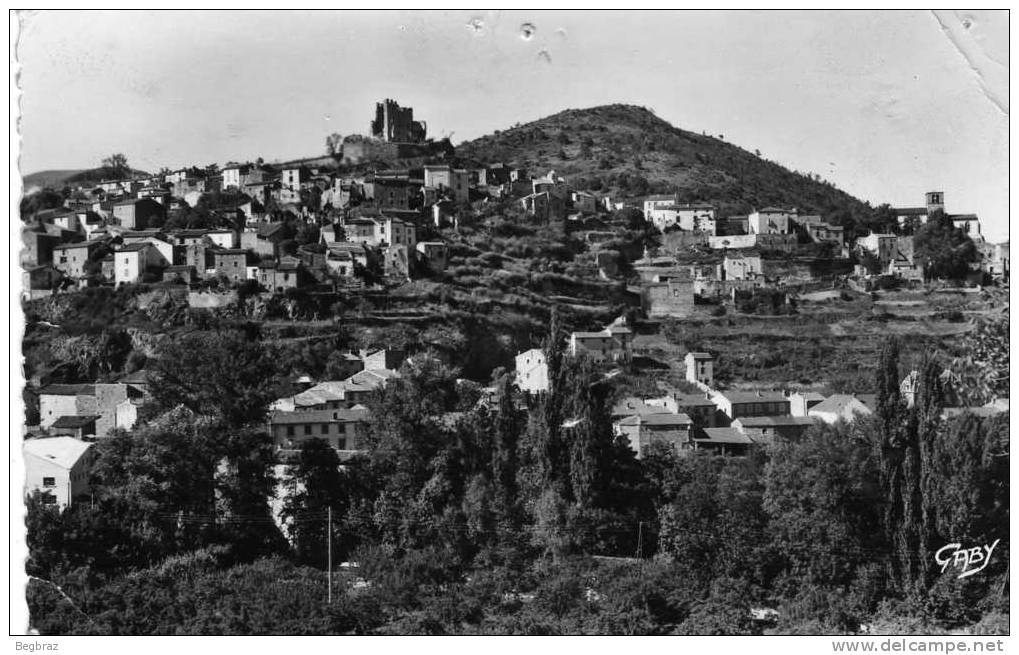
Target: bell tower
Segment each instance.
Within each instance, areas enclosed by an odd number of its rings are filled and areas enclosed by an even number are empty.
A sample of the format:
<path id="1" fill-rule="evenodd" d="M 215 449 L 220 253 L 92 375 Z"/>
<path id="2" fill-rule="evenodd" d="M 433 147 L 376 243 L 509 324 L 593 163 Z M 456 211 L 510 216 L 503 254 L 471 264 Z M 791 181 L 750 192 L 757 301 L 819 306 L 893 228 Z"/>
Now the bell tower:
<path id="1" fill-rule="evenodd" d="M 928 216 L 935 211 L 944 211 L 944 193 L 940 191 L 932 191 L 926 193 L 926 207 Z"/>

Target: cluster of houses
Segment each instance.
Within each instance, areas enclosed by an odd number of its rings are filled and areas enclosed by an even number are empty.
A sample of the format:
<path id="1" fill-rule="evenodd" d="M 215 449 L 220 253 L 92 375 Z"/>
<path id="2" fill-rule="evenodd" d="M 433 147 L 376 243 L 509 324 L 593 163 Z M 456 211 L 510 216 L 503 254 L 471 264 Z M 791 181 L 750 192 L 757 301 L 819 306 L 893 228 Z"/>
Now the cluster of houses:
<path id="1" fill-rule="evenodd" d="M 139 408 L 148 395 L 148 382 L 144 371 L 137 371 L 111 383 L 73 384 L 50 384 L 39 389 L 39 423 L 26 429 L 23 451 L 25 462 L 26 492 L 42 491 L 44 502 L 66 506 L 89 490 L 88 474 L 93 457 L 91 447 L 97 438 L 105 438 L 115 429 L 130 430 L 136 422 Z"/>
<path id="2" fill-rule="evenodd" d="M 384 387 L 391 379 L 399 377 L 398 369 L 406 357 L 401 350 L 383 349 L 374 351 L 362 351 L 358 356 L 348 352 L 344 357 L 344 369 L 351 374 L 342 380 L 314 382 L 306 378 L 298 379 L 296 386 L 300 390 L 293 395 L 278 399 L 271 405 L 268 423 L 270 433 L 278 451 L 285 452 L 298 450 L 303 442 L 312 439 L 322 439 L 338 452 L 343 461 L 364 449 L 362 427 L 368 416 L 368 410 L 365 404 L 373 392 Z"/>
<path id="3" fill-rule="evenodd" d="M 625 204 L 575 188 L 553 170 L 534 178 L 527 170 L 501 164 L 465 168 L 443 163 L 341 174 L 336 164 L 450 151 L 426 139 L 426 125 L 389 99 L 377 104 L 369 136 L 344 139 L 329 157 L 268 166 L 262 161 L 183 169 L 134 179 L 105 181 L 73 190 L 63 206 L 22 217 L 24 298 L 33 298 L 99 284 L 117 285 L 151 282 L 197 284 L 213 279 L 237 285 L 252 280 L 269 293 L 315 286 L 359 285 L 366 271 L 400 280 L 446 270 L 449 246 L 443 240 L 419 240 L 434 228 L 458 227 L 465 210 L 495 200 L 508 200 L 534 220 L 566 219 L 589 227 L 584 237 L 595 251 L 616 236 L 605 223 L 599 231 L 597 214 L 625 208 Z M 758 289 L 805 285 L 868 272 L 852 269 L 851 251 L 870 253 L 882 274 L 915 281 L 924 277 L 911 236 L 874 233 L 847 244 L 844 228 L 791 208 L 766 207 L 744 216 L 718 216 L 715 205 L 680 202 L 676 195 L 646 197 L 643 217 L 662 232 L 663 249 L 715 251 L 710 264 L 681 264 L 676 256 L 645 257 L 634 262 L 644 311 L 650 318 L 690 316 L 699 301 Z M 799 437 L 814 423 L 848 421 L 874 412 L 874 396 L 764 390 L 715 390 L 713 356 L 693 351 L 685 359 L 687 381 L 700 392 L 669 390 L 654 398 L 624 398 L 612 408 L 613 426 L 640 458 L 651 444 L 664 443 L 679 452 L 707 450 L 724 455 L 743 455 L 756 446 Z M 116 429 L 132 429 L 148 385 L 143 370 L 111 383 L 47 385 L 39 390 L 40 422 L 29 429 L 24 445 L 28 491 L 42 490 L 47 501 L 64 506 L 87 493 L 92 444 Z M 298 378 L 293 395 L 275 400 L 266 427 L 280 453 L 291 453 L 310 438 L 325 439 L 344 461 L 363 449 L 368 396 L 398 376 L 404 352 L 383 350 L 343 355 L 342 379 L 321 381 Z M 607 365 L 632 359 L 633 332 L 621 319 L 599 331 L 570 333 L 566 353 Z M 985 273 L 1008 280 L 1008 244 L 988 244 L 982 239 L 976 215 L 947 215 L 979 245 Z M 543 351 L 534 348 L 516 356 L 516 385 L 523 394 L 548 392 L 548 370 Z M 230 204 L 211 208 L 220 228 L 168 228 L 174 219 L 221 191 Z M 900 226 L 919 225 L 944 208 L 944 193 L 929 192 L 925 207 L 895 209 Z M 830 257 L 774 257 L 761 252 L 792 251 L 803 242 L 830 244 Z M 297 225 L 318 225 L 318 242 L 296 242 Z M 1007 398 L 972 410 L 982 414 L 1007 410 Z M 901 383 L 907 400 L 915 390 L 915 372 Z M 580 423 L 575 418 L 563 425 L 567 431 Z"/>
<path id="4" fill-rule="evenodd" d="M 149 381 L 143 369 L 112 383 L 77 384 L 49 384 L 39 390 L 39 425 L 27 427 L 23 447 L 26 470 L 26 493 L 42 491 L 44 502 L 65 506 L 89 492 L 88 475 L 93 456 L 91 448 L 96 440 L 108 437 L 114 429 L 129 430 L 136 424 L 139 406 L 147 400 Z M 371 393 L 399 376 L 398 369 L 405 359 L 403 351 L 384 349 L 344 354 L 340 368 L 350 375 L 340 380 L 315 383 L 306 376 L 299 376 L 293 383 L 295 394 L 275 400 L 269 408 L 266 428 L 281 456 L 296 451 L 304 441 L 314 438 L 325 440 L 345 460 L 364 450 L 364 424 L 368 416 L 367 401 Z"/>
<path id="5" fill-rule="evenodd" d="M 670 389 L 661 396 L 647 398 L 625 397 L 612 408 L 614 433 L 625 438 L 639 459 L 652 444 L 663 444 L 680 454 L 706 449 L 720 455 L 746 455 L 751 448 L 800 438 L 812 424 L 849 422 L 876 412 L 876 396 L 872 394 L 835 394 L 826 396 L 815 391 L 739 390 L 719 390 L 714 388 L 714 356 L 703 352 L 690 352 L 685 357 L 686 381 L 701 391 L 693 393 Z M 570 335 L 567 353 L 571 356 L 586 356 L 600 362 L 619 362 L 631 357 L 632 336 L 628 329 L 612 325 L 602 332 L 575 332 Z M 526 394 L 542 394 L 549 390 L 547 363 L 542 349 L 532 349 L 516 355 L 516 386 Z M 1008 410 L 1008 398 L 999 398 L 979 408 L 948 407 L 943 411 L 947 417 L 966 411 L 987 415 Z M 918 373 L 914 370 L 901 381 L 900 392 L 911 406 L 917 390 Z M 577 427 L 577 419 L 564 423 L 564 428 Z"/>
<path id="6" fill-rule="evenodd" d="M 914 236 L 874 232 L 847 244 L 842 227 L 826 223 L 818 216 L 799 214 L 796 209 L 766 208 L 747 215 L 717 219 L 714 206 L 703 204 L 678 204 L 673 196 L 655 196 L 644 201 L 644 215 L 664 232 L 662 250 L 673 253 L 643 257 L 632 265 L 639 277 L 642 308 L 649 317 L 687 317 L 695 312 L 695 305 L 765 289 L 810 291 L 834 285 L 849 278 L 870 279 L 873 275 L 888 276 L 907 282 L 925 281 L 924 263 L 915 255 Z M 981 238 L 978 218 L 971 214 L 947 214 L 954 225 L 972 238 L 981 254 L 981 261 L 971 266 L 974 282 L 986 274 L 997 280 L 1009 280 L 1009 243 L 992 244 Z M 929 192 L 925 208 L 894 209 L 901 225 L 922 226 L 935 211 L 944 212 L 944 193 Z M 814 243 L 829 243 L 832 247 L 831 256 L 805 256 L 791 254 L 804 239 Z M 707 257 L 708 264 L 680 264 L 679 253 L 688 254 L 698 248 L 721 251 L 720 257 Z M 851 263 L 849 255 L 868 256 L 869 266 Z"/>

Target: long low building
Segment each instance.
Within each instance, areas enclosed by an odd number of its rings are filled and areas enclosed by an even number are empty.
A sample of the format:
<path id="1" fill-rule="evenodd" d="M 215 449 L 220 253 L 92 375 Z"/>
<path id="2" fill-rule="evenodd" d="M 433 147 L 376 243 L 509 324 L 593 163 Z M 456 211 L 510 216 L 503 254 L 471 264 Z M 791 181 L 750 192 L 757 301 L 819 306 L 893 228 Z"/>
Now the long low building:
<path id="1" fill-rule="evenodd" d="M 333 409 L 327 410 L 297 411 L 293 412 L 277 411 L 270 414 L 269 425 L 274 444 L 280 450 L 298 450 L 303 443 L 312 439 L 322 439 L 343 456 L 349 457 L 364 449 L 362 428 L 368 417 L 368 411 L 361 409 Z"/>

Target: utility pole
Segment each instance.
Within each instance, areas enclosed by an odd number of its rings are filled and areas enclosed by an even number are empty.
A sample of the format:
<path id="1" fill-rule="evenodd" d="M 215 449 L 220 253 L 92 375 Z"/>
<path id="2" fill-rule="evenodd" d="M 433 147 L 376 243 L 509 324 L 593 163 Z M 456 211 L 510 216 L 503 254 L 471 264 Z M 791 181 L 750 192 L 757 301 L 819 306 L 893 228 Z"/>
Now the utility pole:
<path id="1" fill-rule="evenodd" d="M 331 573 L 332 571 L 332 541 L 331 537 L 332 525 L 332 509 L 330 505 L 328 509 L 327 530 L 327 559 L 328 557 L 327 567 L 328 604 L 331 605 L 332 595 Z"/>
<path id="2" fill-rule="evenodd" d="M 637 556 L 638 560 L 643 558 L 643 528 L 644 522 L 640 521 L 638 525 L 638 535 Z"/>

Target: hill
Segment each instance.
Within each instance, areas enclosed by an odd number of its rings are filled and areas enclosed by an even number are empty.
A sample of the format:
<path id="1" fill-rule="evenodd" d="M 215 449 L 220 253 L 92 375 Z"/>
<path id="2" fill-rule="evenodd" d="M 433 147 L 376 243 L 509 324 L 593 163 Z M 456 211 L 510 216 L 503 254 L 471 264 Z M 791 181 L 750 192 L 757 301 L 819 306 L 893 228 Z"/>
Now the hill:
<path id="1" fill-rule="evenodd" d="M 721 215 L 741 214 L 770 205 L 796 207 L 803 213 L 816 213 L 847 227 L 876 220 L 874 208 L 821 179 L 797 173 L 719 138 L 678 129 L 642 107 L 616 104 L 585 109 L 573 109 L 457 145 L 456 154 L 462 163 L 505 163 L 525 167 L 535 175 L 551 169 L 569 178 L 573 186 L 630 198 L 658 193 L 678 193 L 681 202 L 703 201 L 718 204 Z"/>
<path id="2" fill-rule="evenodd" d="M 43 188 L 61 188 L 69 178 L 83 173 L 86 169 L 70 169 L 66 170 L 46 170 L 28 174 L 23 177 L 24 190 L 26 194 L 30 193 Z"/>
<path id="3" fill-rule="evenodd" d="M 44 188 L 61 189 L 64 185 L 86 182 L 97 182 L 113 178 L 113 172 L 104 167 L 89 169 L 44 170 L 23 176 L 24 191 L 26 195 Z M 145 171 L 132 169 L 126 177 L 145 177 L 151 175 Z"/>

